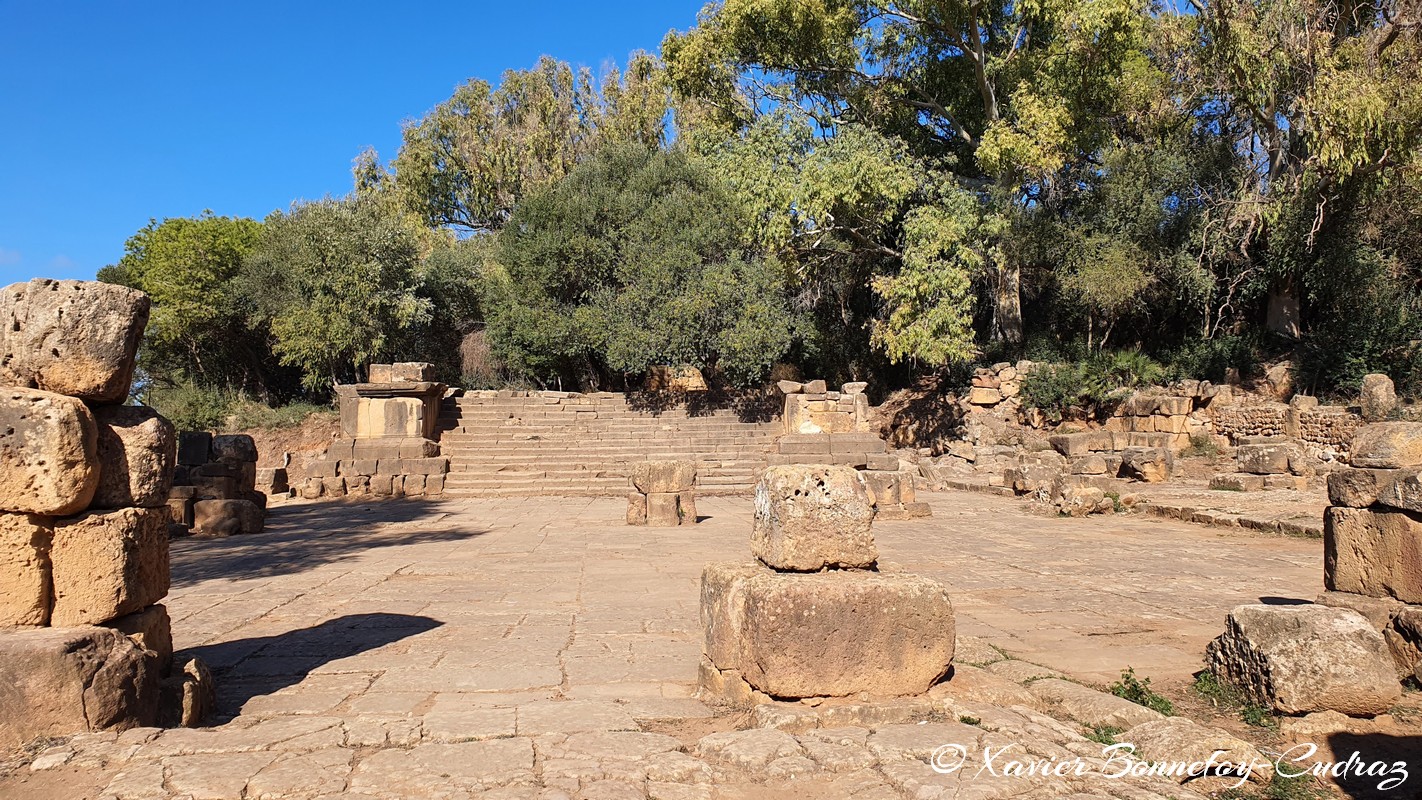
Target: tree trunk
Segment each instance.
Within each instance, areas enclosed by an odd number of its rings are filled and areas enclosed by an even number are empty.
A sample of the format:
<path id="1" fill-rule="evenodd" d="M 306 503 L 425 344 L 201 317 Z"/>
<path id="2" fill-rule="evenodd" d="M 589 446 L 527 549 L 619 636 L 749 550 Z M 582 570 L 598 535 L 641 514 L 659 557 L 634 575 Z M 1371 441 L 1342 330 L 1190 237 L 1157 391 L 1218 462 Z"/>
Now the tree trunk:
<path id="1" fill-rule="evenodd" d="M 1294 339 L 1301 337 L 1301 315 L 1300 300 L 1291 280 L 1272 286 L 1269 294 L 1266 315 L 1267 328 L 1272 331 Z"/>
<path id="2" fill-rule="evenodd" d="M 1020 282 L 1021 276 L 1019 267 L 1009 261 L 1005 261 L 994 270 L 994 311 L 992 327 L 992 338 L 997 341 L 1001 341 L 1014 345 L 1020 344 L 1023 339 L 1023 322 L 1021 308 Z"/>

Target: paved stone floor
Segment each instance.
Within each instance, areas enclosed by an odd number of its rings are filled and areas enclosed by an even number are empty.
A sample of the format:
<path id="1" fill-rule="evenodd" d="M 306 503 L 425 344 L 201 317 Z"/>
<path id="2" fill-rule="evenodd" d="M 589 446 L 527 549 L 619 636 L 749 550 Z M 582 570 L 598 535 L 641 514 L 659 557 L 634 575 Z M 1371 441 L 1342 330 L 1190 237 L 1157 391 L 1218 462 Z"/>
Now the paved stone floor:
<path id="1" fill-rule="evenodd" d="M 698 797 L 1192 797 L 1169 783 L 1075 780 L 968 781 L 929 770 L 928 753 L 947 740 L 1000 737 L 1055 754 L 1101 749 L 1070 728 L 1018 707 L 976 727 L 954 721 L 822 729 L 794 736 L 774 730 L 751 730 L 745 717 L 716 712 L 693 697 L 699 657 L 698 578 L 705 561 L 748 557 L 749 497 L 700 499 L 701 524 L 675 530 L 623 526 L 621 499 L 537 498 L 292 505 L 275 510 L 264 535 L 175 542 L 173 588 L 168 600 L 177 648 L 201 656 L 219 676 L 219 714 L 213 728 L 84 735 L 42 754 L 35 767 L 0 780 L 0 797 L 225 798 Z M 1166 685 L 1186 682 L 1233 604 L 1309 600 L 1321 590 L 1321 542 L 1127 516 L 1072 520 L 1035 516 L 1018 500 L 968 493 L 934 493 L 932 519 L 876 524 L 882 559 L 940 579 L 951 587 L 961 633 L 982 637 L 1010 654 L 1089 682 L 1110 682 L 1128 665 Z"/>

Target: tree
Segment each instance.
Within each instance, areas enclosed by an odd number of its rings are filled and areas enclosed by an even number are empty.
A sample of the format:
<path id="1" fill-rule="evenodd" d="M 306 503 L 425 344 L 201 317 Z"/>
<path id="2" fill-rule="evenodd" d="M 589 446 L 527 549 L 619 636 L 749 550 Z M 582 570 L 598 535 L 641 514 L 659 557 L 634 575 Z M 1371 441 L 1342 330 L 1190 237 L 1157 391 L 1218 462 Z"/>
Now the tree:
<path id="1" fill-rule="evenodd" d="M 658 151 L 635 144 L 605 146 L 561 181 L 545 186 L 521 202 L 499 236 L 496 256 L 504 277 L 490 319 L 490 334 L 503 363 L 541 382 L 566 380 L 593 387 L 657 364 L 690 364 L 709 369 L 732 383 L 746 384 L 763 377 L 772 362 L 790 347 L 792 318 L 784 297 L 783 271 L 773 262 L 759 259 L 744 241 L 745 224 L 734 198 L 703 168 L 683 154 Z"/>
<path id="2" fill-rule="evenodd" d="M 694 30 L 670 34 L 662 45 L 670 80 L 687 119 L 730 133 L 747 127 L 768 108 L 792 108 L 809 116 L 817 127 L 835 133 L 848 124 L 862 125 L 899 140 L 977 200 L 982 207 L 956 224 L 1001 238 L 1013 213 L 1033 201 L 1067 162 L 1097 147 L 1121 84 L 1124 66 L 1139 54 L 1146 17 L 1141 0 L 1059 0 L 1030 4 L 973 0 L 726 0 L 706 6 Z M 987 257 L 982 275 L 991 298 L 992 337 L 1015 343 L 1022 339 L 1021 269 L 998 239 L 973 243 Z M 914 293 L 894 295 L 911 302 Z M 997 218 L 984 226 L 973 220 Z"/>
<path id="3" fill-rule="evenodd" d="M 275 352 L 283 364 L 300 367 L 307 390 L 320 391 L 332 383 L 357 379 L 369 363 L 383 356 L 392 340 L 405 330 L 430 319 L 431 301 L 420 295 L 423 233 L 376 197 L 339 200 L 330 199 L 297 205 L 286 213 L 275 213 L 267 218 L 260 241 L 244 262 L 244 288 L 255 304 L 254 321 L 271 326 Z"/>
<path id="4" fill-rule="evenodd" d="M 249 325 L 250 304 L 238 281 L 242 261 L 260 239 L 263 225 L 253 219 L 215 216 L 209 210 L 196 218 L 171 218 L 158 222 L 153 220 L 127 240 L 121 260 L 99 271 L 98 279 L 139 289 L 150 295 L 153 306 L 140 361 L 146 378 L 170 385 L 192 380 L 202 386 L 254 392 L 266 397 L 274 372 L 266 329 Z"/>
<path id="5" fill-rule="evenodd" d="M 519 200 L 539 186 L 561 178 L 604 141 L 631 141 L 653 148 L 662 143 L 668 99 L 661 68 L 655 57 L 635 52 L 623 74 L 613 69 L 599 88 L 588 69 L 577 69 L 546 56 L 531 70 L 505 72 L 497 89 L 482 80 L 471 80 L 458 87 L 453 96 L 405 129 L 403 146 L 392 164 L 396 183 L 408 206 L 432 227 L 450 227 L 460 231 L 492 231 L 504 225 Z"/>

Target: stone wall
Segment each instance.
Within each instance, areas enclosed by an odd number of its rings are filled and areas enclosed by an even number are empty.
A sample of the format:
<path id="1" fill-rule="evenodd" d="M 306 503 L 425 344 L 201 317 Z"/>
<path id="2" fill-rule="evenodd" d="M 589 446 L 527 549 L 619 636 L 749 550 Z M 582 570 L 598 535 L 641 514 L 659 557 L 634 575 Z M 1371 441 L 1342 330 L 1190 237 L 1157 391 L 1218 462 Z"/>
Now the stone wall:
<path id="1" fill-rule="evenodd" d="M 1229 437 L 1233 441 L 1251 437 L 1292 437 L 1319 449 L 1330 449 L 1338 453 L 1346 453 L 1354 432 L 1363 424 L 1362 418 L 1342 407 L 1334 406 L 1317 406 L 1309 407 L 1304 397 L 1297 397 L 1293 404 L 1275 403 L 1271 402 L 1234 405 L 1214 412 L 1213 419 L 1216 432 Z"/>
<path id="2" fill-rule="evenodd" d="M 7 287 L 0 296 L 0 383 L 0 528 L 0 747 L 13 746 L 37 737 L 153 725 L 164 719 L 193 723 L 211 702 L 211 682 L 200 663 L 172 671 L 172 643 L 168 612 L 160 602 L 169 590 L 168 501 L 177 453 L 174 426 L 151 409 L 126 405 L 137 347 L 148 319 L 150 301 L 144 293 L 105 283 L 39 280 Z"/>

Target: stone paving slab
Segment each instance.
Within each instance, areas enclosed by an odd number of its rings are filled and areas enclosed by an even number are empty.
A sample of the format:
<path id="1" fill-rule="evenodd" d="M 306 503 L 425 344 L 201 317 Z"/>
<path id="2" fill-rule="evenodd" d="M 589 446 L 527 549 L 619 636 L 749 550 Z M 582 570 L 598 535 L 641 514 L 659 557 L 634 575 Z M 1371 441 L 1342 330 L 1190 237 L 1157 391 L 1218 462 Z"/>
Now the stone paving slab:
<path id="1" fill-rule="evenodd" d="M 704 562 L 744 557 L 750 536 L 750 498 L 704 498 L 701 525 L 667 530 L 625 526 L 620 498 L 498 498 L 420 503 L 296 505 L 275 510 L 264 535 L 174 542 L 172 612 L 176 647 L 205 659 L 219 676 L 219 714 L 206 729 L 84 735 L 43 752 L 34 769 L 0 779 L 0 797 L 206 798 L 765 797 L 761 784 L 789 786 L 802 797 L 1192 797 L 1191 790 L 1158 780 L 979 780 L 935 772 L 926 760 L 945 739 L 999 740 L 1023 749 L 1099 756 L 1099 746 L 1031 711 L 939 703 L 925 726 L 884 717 L 843 733 L 744 729 L 747 717 L 710 708 L 693 697 L 700 654 L 699 579 Z M 1230 608 L 1243 602 L 1309 600 L 1321 589 L 1321 544 L 1134 516 L 1066 520 L 1034 516 L 1019 500 L 966 493 L 925 493 L 934 517 L 876 525 L 882 560 L 947 582 L 957 610 L 959 631 L 1083 682 L 1108 682 L 1129 665 L 1163 683 L 1188 680 Z"/>

